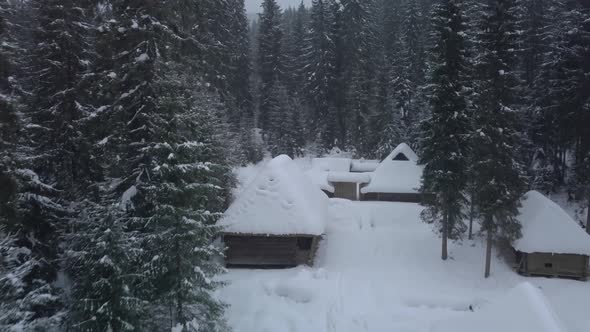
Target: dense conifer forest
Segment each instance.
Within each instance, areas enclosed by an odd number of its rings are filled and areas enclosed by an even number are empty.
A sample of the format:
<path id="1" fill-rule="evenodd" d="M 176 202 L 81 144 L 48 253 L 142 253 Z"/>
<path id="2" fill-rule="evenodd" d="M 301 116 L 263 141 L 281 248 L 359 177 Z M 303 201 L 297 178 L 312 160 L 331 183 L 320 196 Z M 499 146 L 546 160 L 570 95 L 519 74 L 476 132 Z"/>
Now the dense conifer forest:
<path id="1" fill-rule="evenodd" d="M 520 228 L 515 219 L 521 195 L 531 188 L 546 193 L 567 191 L 569 199 L 590 207 L 590 3 L 579 0 L 313 0 L 310 7 L 280 8 L 274 0 L 263 0 L 260 16 L 249 22 L 243 0 L 0 0 L 0 331 L 165 331 L 178 326 L 181 331 L 228 331 L 223 315 L 225 307 L 211 293 L 220 286 L 222 249 L 213 242 L 221 230 L 215 224 L 230 202 L 235 180 L 231 168 L 282 154 L 291 156 L 320 155 L 337 148 L 367 159 L 382 159 L 403 141 L 419 151 L 425 168 L 422 190 L 438 193 L 423 214 L 423 220 L 439 225 L 443 240 L 442 258 L 447 259 L 446 242 L 467 233 L 465 220 L 477 220 L 488 237 L 489 256 L 495 238 L 518 239 Z"/>

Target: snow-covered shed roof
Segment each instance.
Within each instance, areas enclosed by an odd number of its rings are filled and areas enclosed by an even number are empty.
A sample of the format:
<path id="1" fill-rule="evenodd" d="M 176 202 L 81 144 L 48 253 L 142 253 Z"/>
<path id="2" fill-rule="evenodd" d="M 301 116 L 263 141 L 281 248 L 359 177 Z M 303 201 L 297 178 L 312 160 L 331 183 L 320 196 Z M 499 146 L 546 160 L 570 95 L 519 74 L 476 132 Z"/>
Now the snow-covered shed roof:
<path id="1" fill-rule="evenodd" d="M 369 184 L 361 189 L 361 193 L 419 193 L 420 191 L 423 168 L 415 163 L 410 161 L 401 161 L 386 159 L 379 166 L 371 175 L 371 180 Z"/>
<path id="2" fill-rule="evenodd" d="M 328 207 L 328 199 L 310 180 L 288 156 L 282 154 L 267 163 L 252 182 L 240 194 L 224 214 L 219 223 L 226 233 L 284 235 L 320 235 L 324 233 Z"/>
<path id="3" fill-rule="evenodd" d="M 558 205 L 542 194 L 536 191 L 530 191 L 525 195 L 518 219 L 522 226 L 522 237 L 513 243 L 516 250 L 528 253 L 540 252 L 547 253 L 552 253 L 590 255 L 590 236 Z"/>
<path id="4" fill-rule="evenodd" d="M 412 150 L 410 146 L 405 143 L 400 143 L 385 160 L 405 160 L 404 158 L 400 159 L 398 158 L 402 156 L 401 155 L 405 156 L 408 160 L 417 163 L 419 158 L 418 157 L 414 151 Z"/>
<path id="5" fill-rule="evenodd" d="M 329 172 L 313 169 L 311 169 L 307 171 L 306 170 L 305 174 L 311 181 L 311 182 L 322 190 L 332 193 L 334 193 L 335 189 L 333 185 L 328 181 L 328 176 Z"/>
<path id="6" fill-rule="evenodd" d="M 352 159 L 348 158 L 313 158 L 311 164 L 311 168 L 315 170 L 323 171 L 342 172 L 348 172 L 350 171 Z"/>
<path id="7" fill-rule="evenodd" d="M 447 320 L 434 323 L 431 332 L 491 332 L 508 331 L 531 332 L 567 332 L 551 305 L 541 291 L 530 283 L 525 282 L 512 289 L 496 301 L 477 309 L 473 312 L 469 312 Z"/>
<path id="8" fill-rule="evenodd" d="M 328 172 L 327 180 L 330 182 L 336 182 L 359 183 L 369 183 L 371 179 L 369 174 L 363 173 L 338 172 Z"/>
<path id="9" fill-rule="evenodd" d="M 376 170 L 380 163 L 380 161 L 378 160 L 354 160 L 351 162 L 350 171 L 353 172 L 372 172 Z"/>

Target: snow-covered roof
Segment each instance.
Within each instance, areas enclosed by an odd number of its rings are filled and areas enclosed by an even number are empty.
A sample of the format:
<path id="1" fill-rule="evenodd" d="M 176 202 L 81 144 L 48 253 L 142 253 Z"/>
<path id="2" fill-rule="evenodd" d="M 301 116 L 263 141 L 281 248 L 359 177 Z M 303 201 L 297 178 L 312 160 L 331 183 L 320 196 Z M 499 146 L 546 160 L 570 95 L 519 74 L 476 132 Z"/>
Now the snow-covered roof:
<path id="1" fill-rule="evenodd" d="M 565 332 L 566 330 L 551 305 L 541 291 L 530 283 L 526 282 L 519 285 L 494 302 L 477 309 L 473 312 L 469 312 L 453 318 L 433 324 L 431 332 L 455 332 L 459 331 L 496 332 L 500 331 L 561 332 Z"/>
<path id="2" fill-rule="evenodd" d="M 380 161 L 376 160 L 353 160 L 350 168 L 351 172 L 372 172 L 376 170 L 380 163 Z"/>
<path id="3" fill-rule="evenodd" d="M 335 189 L 333 185 L 328 181 L 328 176 L 329 172 L 313 169 L 306 171 L 305 174 L 311 181 L 314 184 L 322 190 L 332 193 L 334 193 Z"/>
<path id="4" fill-rule="evenodd" d="M 420 193 L 421 179 L 424 168 L 411 161 L 401 161 L 386 159 L 379 166 L 371 175 L 371 180 L 369 184 L 361 189 L 361 193 Z"/>
<path id="5" fill-rule="evenodd" d="M 361 183 L 369 183 L 371 179 L 369 174 L 363 173 L 338 172 L 328 172 L 327 180 L 330 182 L 338 182 Z"/>
<path id="6" fill-rule="evenodd" d="M 340 172 L 348 172 L 350 171 L 352 159 L 348 158 L 312 158 L 311 168 L 315 170 L 327 171 Z"/>
<path id="7" fill-rule="evenodd" d="M 514 248 L 520 251 L 530 253 L 538 252 L 551 253 L 573 254 L 590 255 L 590 236 L 557 204 L 537 191 L 531 191 L 526 194 L 519 211 L 520 215 L 518 218 L 522 226 L 522 237 L 515 242 Z"/>
<path id="8" fill-rule="evenodd" d="M 417 163 L 419 158 L 418 157 L 414 151 L 412 150 L 410 146 L 405 143 L 400 143 L 385 160 L 393 160 L 401 154 L 402 154 L 407 157 L 408 160 Z"/>
<path id="9" fill-rule="evenodd" d="M 219 223 L 227 233 L 284 235 L 295 234 L 320 235 L 324 233 L 328 207 L 328 198 L 310 180 L 288 156 L 281 155 L 268 162 L 252 182 L 240 194 L 235 201 L 224 214 Z"/>

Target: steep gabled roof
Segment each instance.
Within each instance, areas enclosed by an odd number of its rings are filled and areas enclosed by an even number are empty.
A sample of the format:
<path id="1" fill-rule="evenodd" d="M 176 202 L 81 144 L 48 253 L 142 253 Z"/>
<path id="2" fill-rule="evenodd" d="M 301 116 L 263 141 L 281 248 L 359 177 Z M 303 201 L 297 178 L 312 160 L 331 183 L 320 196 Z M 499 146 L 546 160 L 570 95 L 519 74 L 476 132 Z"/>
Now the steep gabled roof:
<path id="1" fill-rule="evenodd" d="M 417 163 L 419 158 L 418 157 L 414 151 L 412 150 L 410 146 L 405 143 L 400 143 L 385 160 L 411 161 L 415 163 Z"/>
<path id="2" fill-rule="evenodd" d="M 423 168 L 410 161 L 385 160 L 371 175 L 371 180 L 369 184 L 361 189 L 361 193 L 419 193 L 420 191 Z"/>
<path id="3" fill-rule="evenodd" d="M 227 233 L 285 235 L 293 234 L 320 235 L 324 233 L 327 216 L 328 200 L 318 187 L 312 184 L 295 163 L 288 156 L 282 155 L 268 162 L 248 187 L 242 191 L 235 201 L 224 214 L 219 223 Z"/>
<path id="4" fill-rule="evenodd" d="M 536 191 L 530 191 L 525 195 L 518 219 L 522 226 L 522 237 L 514 242 L 514 248 L 520 251 L 528 253 L 538 252 L 551 253 L 573 254 L 590 255 L 590 236 L 558 205 L 542 194 Z"/>
<path id="5" fill-rule="evenodd" d="M 381 162 L 377 168 L 371 175 L 371 180 L 369 184 L 361 189 L 361 193 L 420 193 L 421 181 L 423 171 L 423 166 L 417 165 L 418 157 L 407 144 L 402 143 L 386 158 Z M 399 160 L 401 155 L 405 156 L 409 160 Z"/>

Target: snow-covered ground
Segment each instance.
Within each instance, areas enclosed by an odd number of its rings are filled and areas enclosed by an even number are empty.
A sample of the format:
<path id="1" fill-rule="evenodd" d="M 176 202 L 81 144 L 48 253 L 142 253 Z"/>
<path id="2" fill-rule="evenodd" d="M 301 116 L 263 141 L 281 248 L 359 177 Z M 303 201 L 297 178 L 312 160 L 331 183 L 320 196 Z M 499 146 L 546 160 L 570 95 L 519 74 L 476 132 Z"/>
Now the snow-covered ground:
<path id="1" fill-rule="evenodd" d="M 475 314 L 469 310 L 470 305 L 476 313 L 502 299 L 513 288 L 525 281 L 540 289 L 569 332 L 590 331 L 590 317 L 587 313 L 590 300 L 590 283 L 570 280 L 520 277 L 507 264 L 495 255 L 492 264 L 492 277 L 483 279 L 484 250 L 480 239 L 450 244 L 450 259 L 445 262 L 440 260 L 440 240 L 431 227 L 420 220 L 421 206 L 409 203 L 359 202 L 331 199 L 328 227 L 314 267 L 301 267 L 284 270 L 230 270 L 224 277 L 229 283 L 217 293 L 218 297 L 228 304 L 227 320 L 235 332 L 392 332 L 433 332 L 443 322 Z M 508 307 L 518 313 L 518 304 L 506 303 Z M 531 324 L 531 330 L 519 330 L 513 332 L 536 332 Z M 510 319 L 527 319 L 514 314 Z M 457 330 L 457 332 L 477 332 L 473 330 Z"/>

